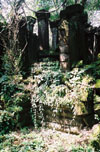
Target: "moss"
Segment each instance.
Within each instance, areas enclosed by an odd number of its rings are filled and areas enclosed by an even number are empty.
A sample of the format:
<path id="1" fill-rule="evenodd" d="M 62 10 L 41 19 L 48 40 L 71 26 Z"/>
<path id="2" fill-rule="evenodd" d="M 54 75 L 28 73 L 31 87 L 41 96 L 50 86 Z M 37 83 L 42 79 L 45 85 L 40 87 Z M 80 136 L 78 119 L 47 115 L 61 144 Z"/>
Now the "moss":
<path id="1" fill-rule="evenodd" d="M 80 60 L 80 62 L 79 60 L 75 66 L 75 67 L 79 68 L 77 67 L 82 67 L 83 65 L 83 60 Z"/>
<path id="2" fill-rule="evenodd" d="M 76 115 L 79 115 L 88 114 L 87 108 L 86 108 L 85 104 L 79 101 L 76 105 L 75 103 L 75 111 Z"/>
<path id="3" fill-rule="evenodd" d="M 100 96 L 96 95 L 95 94 L 94 101 L 94 110 L 100 110 Z"/>
<path id="4" fill-rule="evenodd" d="M 99 61 L 100 59 L 100 53 L 98 53 L 97 58 Z"/>
<path id="5" fill-rule="evenodd" d="M 80 101 L 87 101 L 88 97 L 88 91 L 87 90 L 83 88 L 81 92 Z"/>
<path id="6" fill-rule="evenodd" d="M 87 75 L 83 77 L 82 78 L 82 83 L 84 86 L 88 86 L 88 85 L 92 80 L 93 82 L 93 78 L 91 76 Z"/>
<path id="7" fill-rule="evenodd" d="M 96 104 L 95 103 L 94 108 L 95 111 L 100 110 L 100 104 Z"/>
<path id="8" fill-rule="evenodd" d="M 89 87 L 92 87 L 88 84 L 93 81 L 93 78 L 87 75 L 83 77 L 82 80 L 80 91 L 80 101 L 87 101 L 88 102 L 89 91 Z"/>
<path id="9" fill-rule="evenodd" d="M 97 79 L 96 81 L 95 88 L 100 88 L 100 79 Z"/>
<path id="10" fill-rule="evenodd" d="M 94 103 L 96 103 L 100 102 L 100 96 L 96 95 L 95 94 Z"/>

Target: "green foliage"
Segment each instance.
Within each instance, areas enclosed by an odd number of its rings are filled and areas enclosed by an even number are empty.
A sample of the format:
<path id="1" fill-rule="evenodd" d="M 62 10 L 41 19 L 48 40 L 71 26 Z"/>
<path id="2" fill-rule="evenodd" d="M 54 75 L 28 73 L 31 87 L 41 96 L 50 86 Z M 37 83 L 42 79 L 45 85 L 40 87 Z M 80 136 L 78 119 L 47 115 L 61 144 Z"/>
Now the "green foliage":
<path id="1" fill-rule="evenodd" d="M 0 117 L 2 123 L 1 124 L 1 131 L 5 126 L 5 132 L 7 132 L 7 130 L 12 129 L 16 126 L 19 127 L 26 125 L 26 120 L 27 118 L 28 122 L 33 122 L 35 127 L 39 127 L 40 125 L 44 124 L 45 120 L 44 115 L 44 108 L 45 106 L 49 106 L 53 109 L 54 106 L 56 109 L 54 108 L 54 112 L 55 114 L 55 109 L 58 113 L 59 111 L 59 107 L 67 106 L 73 113 L 75 115 L 86 114 L 89 112 L 89 108 L 83 103 L 81 101 L 87 102 L 91 100 L 90 97 L 93 97 L 93 87 L 95 83 L 95 80 L 99 75 L 96 69 L 98 69 L 97 64 L 99 67 L 99 61 L 89 65 L 79 68 L 78 67 L 73 69 L 72 71 L 64 73 L 61 70 L 58 62 L 49 62 L 45 61 L 34 65 L 31 70 L 31 76 L 24 80 L 20 74 L 18 75 L 6 76 L 8 75 L 3 75 L 0 80 L 1 87 L 0 100 L 1 100 L 0 107 L 2 115 L 2 117 Z M 24 121 L 23 116 L 24 115 L 26 119 Z M 92 77 L 92 72 L 93 74 L 94 77 Z"/>
<path id="2" fill-rule="evenodd" d="M 94 148 L 89 145 L 85 143 L 81 143 L 81 145 L 78 144 L 80 143 L 76 143 L 76 140 L 79 139 L 79 136 L 72 135 L 65 133 L 60 132 L 45 128 L 36 130 L 37 129 L 33 130 L 33 128 L 23 128 L 23 129 L 12 132 L 8 133 L 10 134 L 0 135 L 0 151 L 3 152 L 9 151 L 10 152 L 20 152 L 18 151 L 25 152 L 63 152 L 67 151 L 76 152 L 95 152 Z M 73 144 L 75 143 L 75 145 Z M 99 150 L 97 151 L 99 152 Z M 73 142 L 74 140 L 74 143 Z"/>
<path id="3" fill-rule="evenodd" d="M 20 136 L 14 132 L 13 131 L 11 135 L 11 132 L 9 136 L 9 134 L 4 135 L 0 135 L 0 151 L 3 152 L 7 151 L 12 152 L 20 152 L 18 151 L 27 152 L 35 152 L 33 151 L 37 152 L 41 152 L 41 149 L 42 151 L 44 145 L 43 141 L 41 137 L 39 138 L 37 137 L 35 133 L 26 133 L 26 134 L 25 136 L 22 132 L 21 135 L 22 136 Z"/>
<path id="4" fill-rule="evenodd" d="M 33 139 L 30 137 L 26 137 L 29 132 L 25 131 L 29 129 L 25 128 L 20 130 L 25 136 L 22 138 L 26 139 L 26 141 L 21 140 L 16 142 L 16 137 L 8 136 L 8 137 L 3 133 L 7 133 L 10 130 L 23 127 L 33 121 L 35 127 L 39 127 L 39 126 L 44 124 L 45 120 L 44 115 L 44 106 L 48 106 L 52 108 L 53 109 L 53 113 L 59 112 L 59 107 L 64 106 L 68 107 L 72 110 L 74 114 L 79 114 L 78 112 L 82 113 L 87 112 L 86 111 L 83 105 L 79 105 L 81 100 L 87 102 L 88 98 L 88 95 L 92 93 L 91 91 L 95 81 L 94 81 L 98 76 L 99 75 L 95 69 L 97 64 L 99 65 L 100 64 L 96 62 L 90 65 L 85 66 L 80 68 L 75 68 L 71 71 L 66 73 L 62 72 L 59 66 L 59 62 L 43 62 L 35 64 L 34 63 L 34 67 L 32 67 L 31 72 L 32 70 L 31 76 L 24 80 L 23 79 L 22 75 L 18 74 L 19 75 L 3 75 L 0 79 L 0 85 L 1 89 L 0 98 L 0 129 L 1 133 L 0 140 L 1 141 L 0 146 L 1 150 L 4 151 L 7 149 L 12 152 L 25 151 L 35 151 L 40 152 L 43 147 L 43 142 L 39 138 Z M 74 152 L 79 152 L 77 151 L 84 152 L 94 152 L 94 147 L 98 147 L 94 140 L 91 145 L 92 145 L 93 149 L 91 146 L 83 147 L 73 147 L 72 150 Z M 76 105 L 82 108 L 81 111 L 80 111 L 76 109 Z M 93 79 L 91 71 L 96 71 L 92 74 L 95 74 Z M 27 140 L 27 139 L 31 138 L 33 140 Z M 24 123 L 28 122 L 27 124 Z M 22 118 L 24 117 L 25 119 Z"/>
<path id="5" fill-rule="evenodd" d="M 12 76 L 3 75 L 0 80 L 1 91 L 0 94 L 0 132 L 4 133 L 9 131 L 10 130 L 14 129 L 14 127 L 19 127 L 25 125 L 25 120 L 21 119 L 22 115 L 25 115 L 25 110 L 27 111 L 26 120 L 27 118 L 30 122 L 30 98 L 29 93 L 25 92 L 25 91 L 21 83 L 20 76 L 18 78 L 18 74 L 15 78 Z"/>
<path id="6" fill-rule="evenodd" d="M 95 88 L 96 86 L 96 88 L 100 88 L 100 79 L 97 79 L 96 82 Z"/>
<path id="7" fill-rule="evenodd" d="M 59 15 L 56 13 L 52 13 L 50 17 L 51 22 L 52 21 L 56 21 L 55 20 L 59 19 Z"/>
<path id="8" fill-rule="evenodd" d="M 5 29 L 6 27 L 6 39 L 4 36 L 2 39 L 5 50 L 4 56 L 2 58 L 2 66 L 3 72 L 1 73 L 0 84 L 0 90 L 1 88 L 0 97 L 0 130 L 2 134 L 8 132 L 8 131 L 18 127 L 18 128 L 29 123 L 30 126 L 31 116 L 30 117 L 31 109 L 30 96 L 29 92 L 25 91 L 22 81 L 21 68 L 20 69 L 22 54 L 22 50 L 19 49 L 19 42 L 18 38 L 19 28 L 19 20 L 20 20 L 19 16 L 17 12 L 21 5 L 21 2 L 24 2 L 19 0 L 18 1 L 14 1 L 9 5 L 11 5 L 13 9 L 11 18 L 11 22 L 4 26 Z M 26 120 L 22 118 L 24 114 Z M 27 121 L 28 119 L 28 123 Z"/>
<path id="9" fill-rule="evenodd" d="M 15 75 L 21 72 L 20 71 L 21 66 L 20 68 L 21 62 L 21 52 L 20 52 L 17 54 L 15 54 L 14 50 L 7 50 L 3 57 L 2 56 L 3 63 L 2 68 L 5 72 L 5 74 L 10 75 L 14 75 L 15 73 Z M 20 51 L 19 49 L 18 51 Z"/>
<path id="10" fill-rule="evenodd" d="M 99 10 L 100 6 L 100 0 L 93 0 L 91 1 L 87 1 L 85 7 L 87 11 L 91 11 L 90 10 L 92 11 L 95 10 Z"/>
<path id="11" fill-rule="evenodd" d="M 79 146 L 77 147 L 73 147 L 71 150 L 71 152 L 94 152 L 94 149 L 90 146 L 85 147 Z"/>
<path id="12" fill-rule="evenodd" d="M 71 5 L 75 4 L 75 0 L 67 0 L 67 5 Z"/>
<path id="13" fill-rule="evenodd" d="M 99 152 L 100 150 L 100 124 L 97 124 L 93 127 L 91 136 L 90 140 L 90 144 L 94 149 L 94 150 Z"/>
<path id="14" fill-rule="evenodd" d="M 100 152 L 100 146 L 98 140 L 93 140 L 92 142 L 91 140 L 91 145 L 95 150 L 96 151 Z"/>
<path id="15" fill-rule="evenodd" d="M 48 62 L 48 66 L 44 63 L 41 62 L 40 65 L 41 66 L 37 65 L 39 67 L 34 67 L 33 78 L 34 76 L 34 86 L 33 84 L 34 91 L 32 91 L 32 96 L 31 101 L 34 113 L 34 115 L 35 125 L 38 120 L 40 120 L 42 125 L 43 121 L 44 113 L 44 107 L 47 106 L 52 108 L 50 109 L 54 109 L 54 114 L 56 110 L 56 112 L 59 112 L 59 108 L 62 107 L 67 107 L 75 115 L 87 114 L 89 112 L 89 108 L 85 104 L 86 101 L 87 105 L 88 105 L 88 100 L 90 100 L 91 92 L 93 95 L 93 90 L 92 88 L 94 83 L 94 79 L 91 75 L 87 74 L 88 69 L 86 67 L 82 68 L 75 68 L 71 71 L 69 72 L 67 71 L 66 73 L 62 72 L 59 65 L 57 69 L 57 63 Z M 41 117 L 40 119 L 37 117 Z M 83 102 L 84 100 L 84 103 L 81 102 Z"/>
<path id="16" fill-rule="evenodd" d="M 84 69 L 85 71 L 91 75 L 96 79 L 99 79 L 100 73 L 100 59 L 96 61 L 91 64 L 85 66 Z"/>

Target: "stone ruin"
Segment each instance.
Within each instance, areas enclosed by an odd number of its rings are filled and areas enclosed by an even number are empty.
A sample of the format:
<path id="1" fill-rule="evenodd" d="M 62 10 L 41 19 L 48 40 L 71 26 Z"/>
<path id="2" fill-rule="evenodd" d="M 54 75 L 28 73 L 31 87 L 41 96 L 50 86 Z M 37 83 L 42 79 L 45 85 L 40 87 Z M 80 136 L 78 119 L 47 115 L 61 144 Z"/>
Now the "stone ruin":
<path id="1" fill-rule="evenodd" d="M 91 31 L 88 35 L 87 28 L 88 24 L 87 23 L 88 17 L 86 13 L 84 13 L 84 7 L 79 4 L 77 4 L 75 5 L 67 6 L 64 10 L 60 12 L 60 19 L 55 21 L 49 21 L 50 13 L 45 10 L 41 10 L 37 12 L 36 13 L 37 18 L 38 22 L 38 30 L 39 46 L 39 50 L 46 50 L 46 52 L 49 48 L 49 29 L 48 27 L 50 23 L 50 27 L 52 34 L 52 49 L 55 50 L 58 48 L 59 48 L 59 58 L 62 69 L 67 70 L 71 69 L 73 65 L 75 65 L 79 60 L 83 60 L 84 62 L 88 62 L 92 59 L 93 55 L 93 52 L 92 54 L 92 58 L 91 55 L 89 47 L 92 47 L 89 40 L 92 33 Z"/>
<path id="2" fill-rule="evenodd" d="M 59 35 L 58 36 L 59 41 L 60 59 L 60 63 L 62 68 L 66 70 L 70 69 L 78 62 L 76 61 L 83 60 L 84 62 L 85 63 L 89 63 L 96 60 L 98 55 L 100 52 L 100 20 L 99 22 L 100 11 L 96 11 L 88 13 L 89 14 L 84 13 L 84 9 L 82 5 L 76 4 L 77 5 L 72 5 L 65 8 L 65 10 L 61 11 L 60 14 L 60 25 L 58 31 Z"/>
<path id="3" fill-rule="evenodd" d="M 50 26 L 52 34 L 52 45 L 51 46 L 53 50 L 56 50 L 58 46 L 58 28 L 60 21 L 61 20 L 58 20 L 54 21 L 50 21 Z"/>
<path id="4" fill-rule="evenodd" d="M 77 4 L 75 5 L 73 5 L 66 7 L 66 9 L 60 12 L 60 16 L 61 22 L 59 28 L 59 43 L 60 55 L 60 59 L 61 67 L 66 70 L 67 69 L 71 69 L 72 65 L 77 63 L 77 61 L 82 60 L 85 62 L 87 54 L 87 49 L 85 43 L 86 45 L 85 32 L 85 27 L 87 23 L 87 14 L 84 14 L 84 9 L 81 5 Z"/>
<path id="5" fill-rule="evenodd" d="M 19 50 L 20 48 L 23 52 L 22 58 L 23 64 L 23 68 L 27 69 L 26 70 L 27 72 L 28 68 L 28 66 L 29 68 L 35 59 L 36 61 L 36 59 L 38 55 L 38 46 L 39 48 L 38 37 L 33 32 L 34 25 L 36 21 L 36 19 L 30 16 L 25 17 L 27 18 L 22 18 L 19 23 L 19 34 L 18 38 L 19 42 Z"/>
<path id="6" fill-rule="evenodd" d="M 86 13 L 84 13 L 84 7 L 79 4 L 75 5 L 67 6 L 65 9 L 60 12 L 60 19 L 55 21 L 51 21 L 49 20 L 50 16 L 49 12 L 45 10 L 41 10 L 37 12 L 36 13 L 37 20 L 38 24 L 38 34 L 37 36 L 34 32 L 34 25 L 36 21 L 36 19 L 30 16 L 24 17 L 20 20 L 19 25 L 19 49 L 24 50 L 23 53 L 23 57 L 22 59 L 24 64 L 22 65 L 26 66 L 26 70 L 33 62 L 35 60 L 39 58 L 39 53 L 43 50 L 47 51 L 50 49 L 49 42 L 49 24 L 51 29 L 52 35 L 52 49 L 54 50 L 59 49 L 59 56 L 60 64 L 63 70 L 70 70 L 79 60 L 83 60 L 83 61 L 88 63 L 96 59 L 97 56 L 100 51 L 100 43 L 99 45 L 100 37 L 100 30 L 99 26 L 94 27 L 94 25 L 98 25 L 95 17 L 95 21 L 90 17 L 91 24 L 88 24 L 88 17 Z M 99 11 L 96 15 L 98 16 Z M 1 45 L 1 50 L 3 49 Z M 1 44 L 2 45 L 2 42 L 0 42 Z M 0 54 L 2 54 L 1 51 Z"/>
<path id="7" fill-rule="evenodd" d="M 41 11 L 36 12 L 36 16 L 38 21 L 38 32 L 39 42 L 40 50 L 48 50 L 49 48 L 49 31 L 48 24 L 48 20 L 50 16 L 50 13 L 48 11 L 44 10 L 39 10 Z"/>
<path id="8" fill-rule="evenodd" d="M 87 24 L 87 14 L 84 13 L 84 8 L 80 5 L 76 4 L 78 5 L 74 5 L 66 7 L 65 10 L 61 11 L 60 16 L 60 20 L 54 21 L 55 22 L 50 22 L 50 26 L 52 33 L 52 45 L 54 49 L 56 49 L 58 44 L 59 50 L 60 64 L 63 70 L 67 70 L 71 69 L 73 64 L 76 64 L 79 60 L 83 60 L 85 62 L 90 62 L 91 60 L 95 60 L 96 57 L 99 52 L 100 48 L 100 28 L 98 27 L 94 27 L 91 25 Z M 22 61 L 23 59 L 23 66 L 27 69 L 33 62 L 36 58 L 38 58 L 39 51 L 42 49 L 46 50 L 49 49 L 49 33 L 48 28 L 50 13 L 44 10 L 36 12 L 36 15 L 38 19 L 38 36 L 35 35 L 33 29 L 36 19 L 32 17 L 22 18 L 19 23 L 19 48 L 24 51 L 23 52 Z M 59 119 L 56 120 L 61 122 L 62 129 L 66 129 L 63 124 L 65 122 L 66 127 L 68 126 L 70 122 L 73 117 L 71 111 L 68 111 L 67 107 L 63 107 L 63 114 L 62 112 L 58 115 Z M 91 101 L 88 100 L 87 105 L 87 111 L 89 111 L 89 113 L 85 113 L 85 115 L 81 115 L 80 117 L 82 118 L 80 121 L 83 119 L 88 123 L 90 120 L 90 114 L 93 113 L 93 109 L 89 108 L 91 107 Z M 46 115 L 52 116 L 52 112 L 47 106 L 45 111 Z M 0 51 L 3 50 L 2 44 L 2 40 L 0 38 Z M 75 122 L 73 122 L 73 126 L 77 125 L 75 120 Z M 0 55 L 2 55 L 2 52 L 0 52 Z M 47 119 L 53 119 L 51 117 Z M 1 27 L 0 32 L 2 29 Z M 90 109 L 91 111 L 88 110 Z"/>

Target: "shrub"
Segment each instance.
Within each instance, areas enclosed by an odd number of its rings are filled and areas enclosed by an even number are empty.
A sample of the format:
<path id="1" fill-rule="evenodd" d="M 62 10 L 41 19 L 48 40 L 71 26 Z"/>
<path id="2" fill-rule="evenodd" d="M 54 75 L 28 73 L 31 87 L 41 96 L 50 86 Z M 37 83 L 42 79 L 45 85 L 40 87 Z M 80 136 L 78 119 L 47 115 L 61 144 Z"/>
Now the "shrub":
<path id="1" fill-rule="evenodd" d="M 15 127 L 20 127 L 24 125 L 30 124 L 31 118 L 31 113 L 30 115 L 31 111 L 30 94 L 24 90 L 24 88 L 20 82 L 20 76 L 18 77 L 17 75 L 17 78 L 15 77 L 3 75 L 0 80 L 1 87 L 0 100 L 0 130 L 3 134 L 3 132 L 7 132 Z M 24 118 L 25 116 L 25 120 Z M 27 121 L 28 119 L 28 123 Z"/>

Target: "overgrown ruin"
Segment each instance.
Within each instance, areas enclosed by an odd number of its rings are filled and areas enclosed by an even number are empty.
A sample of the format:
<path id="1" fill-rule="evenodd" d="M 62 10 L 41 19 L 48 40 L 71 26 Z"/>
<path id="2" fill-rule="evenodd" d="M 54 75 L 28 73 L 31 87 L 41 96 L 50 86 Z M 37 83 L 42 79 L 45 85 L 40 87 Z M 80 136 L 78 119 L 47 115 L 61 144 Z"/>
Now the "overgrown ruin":
<path id="1" fill-rule="evenodd" d="M 21 59 L 22 61 L 22 69 L 25 73 L 33 65 L 33 72 L 31 75 L 35 73 L 33 77 L 37 76 L 36 77 L 36 81 L 32 85 L 30 81 L 31 89 L 35 83 L 38 89 L 47 78 L 48 84 L 47 82 L 48 90 L 52 91 L 48 89 L 53 82 L 54 81 L 49 79 L 54 76 L 51 72 L 51 77 L 46 77 L 41 80 L 41 76 L 42 70 L 37 68 L 39 68 L 39 62 L 41 52 L 44 54 L 43 59 L 47 58 L 51 59 L 51 56 L 55 55 L 57 50 L 59 54 L 59 58 L 60 59 L 56 58 L 52 61 L 58 61 L 60 65 L 62 74 L 71 71 L 80 60 L 84 63 L 90 63 L 96 60 L 100 51 L 100 31 L 99 27 L 94 29 L 88 22 L 88 15 L 84 11 L 84 7 L 78 4 L 74 5 L 68 6 L 60 12 L 60 16 L 59 20 L 50 21 L 50 13 L 45 10 L 40 10 L 36 12 L 36 18 L 29 16 L 20 18 L 18 25 L 18 41 L 16 46 L 22 53 Z M 83 88 L 81 88 L 81 84 L 78 84 L 78 88 L 81 93 L 78 99 L 74 98 L 75 102 L 74 101 L 75 114 L 73 113 L 72 108 L 66 105 L 59 105 L 58 110 L 55 104 L 52 108 L 48 105 L 44 106 L 43 109 L 46 123 L 49 125 L 49 122 L 53 122 L 59 124 L 61 130 L 65 130 L 70 126 L 74 126 L 72 127 L 79 126 L 77 127 L 86 126 L 92 126 L 94 119 L 94 113 L 100 115 L 99 112 L 100 108 L 95 109 L 96 105 L 94 102 L 94 94 L 98 96 L 98 90 L 100 89 L 93 86 L 89 88 L 89 84 L 91 81 L 88 82 L 87 78 L 82 77 Z M 67 93 L 71 94 L 75 88 L 69 84 L 65 81 L 65 75 L 63 75 L 60 88 L 56 85 L 56 88 L 58 92 L 54 93 L 60 96 L 58 91 L 61 89 L 62 96 L 67 98 Z M 0 33 L 0 59 L 4 53 L 1 53 L 6 50 L 3 47 L 2 34 Z M 50 49 L 49 42 L 49 25 L 52 33 L 52 45 Z M 38 25 L 38 35 L 34 34 L 34 26 L 37 19 Z M 49 50 L 53 50 L 53 55 L 49 54 Z M 55 110 L 57 110 L 53 120 L 53 115 Z M 35 63 L 37 64 L 36 71 L 35 70 Z M 31 95 L 35 92 L 32 89 Z M 0 32 L 2 31 L 2 24 L 1 26 Z M 42 104 L 37 102 L 38 106 Z M 25 89 L 29 91 L 31 90 Z M 77 92 L 77 96 L 79 95 Z M 39 74 L 40 76 L 38 79 Z M 75 72 L 78 73 L 78 71 Z M 92 121 L 89 120 L 92 119 Z M 80 79 L 81 81 L 81 76 Z"/>

